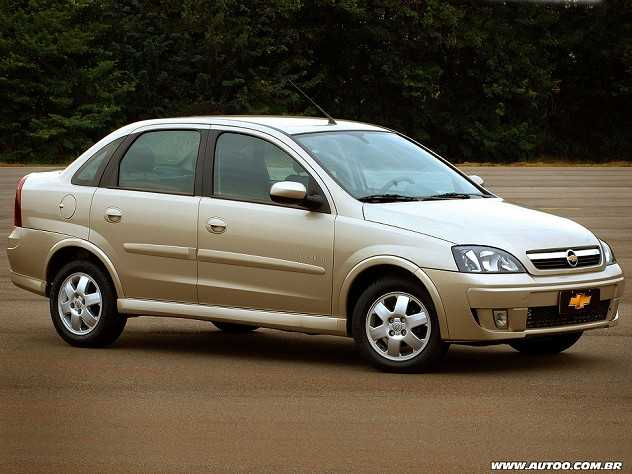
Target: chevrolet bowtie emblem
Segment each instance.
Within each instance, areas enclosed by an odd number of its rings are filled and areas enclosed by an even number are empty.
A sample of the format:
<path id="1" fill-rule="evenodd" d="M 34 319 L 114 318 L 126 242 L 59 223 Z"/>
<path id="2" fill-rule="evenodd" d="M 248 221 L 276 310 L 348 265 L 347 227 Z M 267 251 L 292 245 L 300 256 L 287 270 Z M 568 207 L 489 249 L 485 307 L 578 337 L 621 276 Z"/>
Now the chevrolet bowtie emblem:
<path id="1" fill-rule="evenodd" d="M 585 295 L 582 293 L 578 293 L 570 299 L 568 306 L 577 309 L 582 309 L 590 303 L 591 299 L 591 295 Z"/>

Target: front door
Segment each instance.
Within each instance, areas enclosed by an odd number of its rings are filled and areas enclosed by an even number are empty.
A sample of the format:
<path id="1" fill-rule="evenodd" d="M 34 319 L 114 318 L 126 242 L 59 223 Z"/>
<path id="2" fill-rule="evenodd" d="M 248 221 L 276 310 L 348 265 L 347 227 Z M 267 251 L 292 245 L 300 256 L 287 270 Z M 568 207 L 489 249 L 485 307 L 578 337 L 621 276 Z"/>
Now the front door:
<path id="1" fill-rule="evenodd" d="M 195 195 L 195 176 L 200 146 L 207 131 L 181 129 L 177 130 L 152 130 L 133 135 L 126 140 L 123 151 L 114 157 L 104 175 L 102 186 L 96 190 L 91 208 L 91 225 L 90 240 L 105 251 L 114 263 L 125 290 L 125 297 L 192 303 L 196 303 L 197 263 L 195 257 L 197 242 L 197 219 L 200 197 Z"/>
<path id="2" fill-rule="evenodd" d="M 214 149 L 212 197 L 202 197 L 200 204 L 198 230 L 198 297 L 201 304 L 324 315 L 331 313 L 334 219 L 327 206 L 319 211 L 310 211 L 298 206 L 287 206 L 274 203 L 269 196 L 270 188 L 276 181 L 301 181 L 312 192 L 322 193 L 315 180 L 292 155 L 292 151 L 283 144 L 267 137 L 224 131 L 217 136 Z"/>

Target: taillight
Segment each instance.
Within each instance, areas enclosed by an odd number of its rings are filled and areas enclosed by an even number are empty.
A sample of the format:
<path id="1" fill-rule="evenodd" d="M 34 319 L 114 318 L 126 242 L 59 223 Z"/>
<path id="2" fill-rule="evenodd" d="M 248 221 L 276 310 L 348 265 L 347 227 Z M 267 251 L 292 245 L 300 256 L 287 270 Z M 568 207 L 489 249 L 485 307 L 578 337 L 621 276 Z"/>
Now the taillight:
<path id="1" fill-rule="evenodd" d="M 28 175 L 21 177 L 17 184 L 14 205 L 14 227 L 22 227 L 22 213 L 21 208 L 22 194 L 22 190 L 24 183 L 26 180 Z"/>

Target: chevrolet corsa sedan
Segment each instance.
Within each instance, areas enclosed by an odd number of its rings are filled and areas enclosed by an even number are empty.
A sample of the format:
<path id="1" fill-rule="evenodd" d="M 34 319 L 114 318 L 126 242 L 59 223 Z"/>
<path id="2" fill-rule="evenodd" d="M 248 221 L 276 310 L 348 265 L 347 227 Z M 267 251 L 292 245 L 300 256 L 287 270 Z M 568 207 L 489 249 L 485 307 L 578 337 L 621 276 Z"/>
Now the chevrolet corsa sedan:
<path id="1" fill-rule="evenodd" d="M 102 139 L 62 171 L 29 174 L 18 182 L 15 201 L 15 228 L 7 241 L 12 281 L 20 287 L 48 297 L 53 324 L 60 336 L 72 346 L 93 347 L 111 344 L 120 336 L 128 317 L 146 315 L 197 319 L 211 322 L 221 330 L 246 333 L 259 327 L 353 337 L 369 361 L 389 371 L 422 371 L 435 366 L 451 343 L 480 344 L 508 344 L 522 353 L 555 354 L 572 346 L 586 330 L 615 325 L 625 280 L 609 246 L 584 227 L 569 220 L 510 204 L 482 187 L 482 179 L 464 174 L 427 148 L 394 131 L 361 123 L 305 118 L 267 117 L 197 117 L 146 121 L 125 126 Z"/>

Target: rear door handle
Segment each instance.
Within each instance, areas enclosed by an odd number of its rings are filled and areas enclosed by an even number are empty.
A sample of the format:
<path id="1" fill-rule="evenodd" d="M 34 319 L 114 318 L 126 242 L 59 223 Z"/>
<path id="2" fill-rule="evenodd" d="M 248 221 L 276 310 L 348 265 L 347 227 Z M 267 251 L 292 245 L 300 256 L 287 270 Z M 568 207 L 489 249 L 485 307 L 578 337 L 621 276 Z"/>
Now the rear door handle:
<path id="1" fill-rule="evenodd" d="M 225 232 L 227 226 L 225 222 L 221 219 L 217 217 L 213 217 L 208 220 L 206 226 L 207 231 L 212 233 L 219 234 Z"/>
<path id="2" fill-rule="evenodd" d="M 113 223 L 117 223 L 121 221 L 122 219 L 122 212 L 120 209 L 116 208 L 108 208 L 105 212 L 105 220 L 108 222 Z"/>

